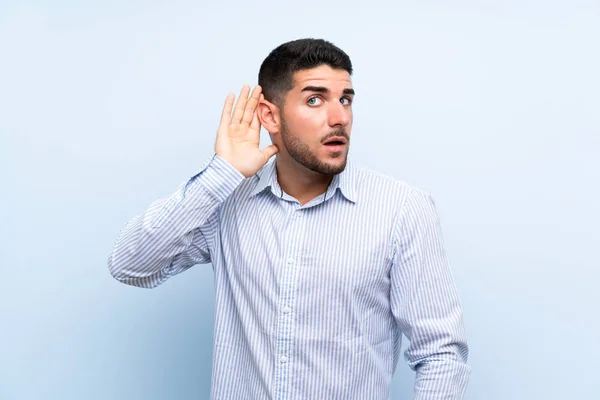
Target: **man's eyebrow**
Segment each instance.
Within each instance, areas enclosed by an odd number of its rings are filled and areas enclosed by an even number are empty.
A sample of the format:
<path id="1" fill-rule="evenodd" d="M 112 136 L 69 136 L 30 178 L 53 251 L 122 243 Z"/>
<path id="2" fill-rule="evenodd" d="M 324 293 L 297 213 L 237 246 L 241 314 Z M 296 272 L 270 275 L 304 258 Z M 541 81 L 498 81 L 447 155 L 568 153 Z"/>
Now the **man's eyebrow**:
<path id="1" fill-rule="evenodd" d="M 328 93 L 329 91 L 329 89 L 325 87 L 315 86 L 306 86 L 300 91 L 303 92 L 308 91 L 322 93 Z"/>
<path id="2" fill-rule="evenodd" d="M 312 92 L 323 93 L 329 93 L 330 91 L 328 88 L 319 86 L 306 86 L 300 91 L 303 92 L 308 91 Z M 350 95 L 354 95 L 355 93 L 354 89 L 348 88 L 343 90 L 343 94 Z"/>

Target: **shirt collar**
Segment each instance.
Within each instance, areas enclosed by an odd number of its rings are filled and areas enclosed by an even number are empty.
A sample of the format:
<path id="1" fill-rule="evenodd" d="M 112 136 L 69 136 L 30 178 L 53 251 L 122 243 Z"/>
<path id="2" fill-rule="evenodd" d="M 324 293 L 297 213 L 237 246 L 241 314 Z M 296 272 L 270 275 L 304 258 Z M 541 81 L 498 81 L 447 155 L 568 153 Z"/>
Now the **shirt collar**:
<path id="1" fill-rule="evenodd" d="M 339 188 L 343 196 L 348 200 L 354 203 L 356 202 L 356 167 L 352 161 L 348 158 L 345 170 L 334 176 L 330 185 L 325 193 L 325 200 L 331 198 Z M 279 197 L 281 196 L 282 190 L 277 181 L 277 175 L 275 163 L 276 158 L 270 161 L 255 175 L 256 185 L 250 194 L 250 197 L 257 195 L 267 188 L 271 187 L 271 192 Z"/>

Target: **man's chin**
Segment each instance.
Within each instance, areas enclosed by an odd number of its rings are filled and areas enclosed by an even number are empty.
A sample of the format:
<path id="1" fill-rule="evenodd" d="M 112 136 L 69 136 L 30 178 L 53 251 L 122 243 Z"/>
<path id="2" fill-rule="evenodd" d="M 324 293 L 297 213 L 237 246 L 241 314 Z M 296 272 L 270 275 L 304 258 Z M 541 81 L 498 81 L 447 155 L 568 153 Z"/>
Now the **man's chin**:
<path id="1" fill-rule="evenodd" d="M 336 159 L 336 162 L 324 162 L 317 165 L 313 166 L 313 168 L 308 168 L 313 171 L 325 175 L 331 176 L 336 175 L 344 171 L 347 164 L 347 159 L 345 155 L 342 160 Z"/>

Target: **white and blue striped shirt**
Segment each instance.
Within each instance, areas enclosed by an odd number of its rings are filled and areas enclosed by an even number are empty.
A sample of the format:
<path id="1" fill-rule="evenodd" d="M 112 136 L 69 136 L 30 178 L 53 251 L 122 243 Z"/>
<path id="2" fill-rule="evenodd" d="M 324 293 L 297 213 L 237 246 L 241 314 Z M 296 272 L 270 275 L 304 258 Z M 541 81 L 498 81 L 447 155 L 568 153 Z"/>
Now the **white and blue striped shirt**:
<path id="1" fill-rule="evenodd" d="M 273 159 L 254 176 L 247 179 L 222 158 L 214 154 L 199 172 L 170 197 L 154 202 L 147 211 L 128 222 L 122 230 L 109 259 L 110 274 L 123 283 L 151 289 L 196 264 L 213 263 L 216 300 L 211 397 L 215 399 L 344 399 L 388 399 L 390 385 L 398 360 L 402 331 L 411 342 L 404 356 L 410 367 L 416 371 L 415 400 L 462 399 L 470 373 L 466 360 L 468 354 L 460 302 L 443 247 L 440 226 L 432 198 L 425 192 L 404 183 L 354 165 L 350 159 L 344 172 L 335 176 L 326 192 L 304 205 L 283 191 L 277 181 L 275 164 Z"/>

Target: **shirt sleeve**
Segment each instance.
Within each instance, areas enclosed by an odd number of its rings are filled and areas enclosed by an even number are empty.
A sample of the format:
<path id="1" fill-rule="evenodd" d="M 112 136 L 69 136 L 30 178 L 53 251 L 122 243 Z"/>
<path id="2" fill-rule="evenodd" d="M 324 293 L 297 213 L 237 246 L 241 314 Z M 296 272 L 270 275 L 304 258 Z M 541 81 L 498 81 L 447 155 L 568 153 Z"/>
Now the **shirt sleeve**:
<path id="1" fill-rule="evenodd" d="M 217 228 L 218 220 L 218 210 L 225 200 L 243 180 L 244 176 L 226 161 L 214 153 L 196 175 L 180 186 L 178 190 L 169 197 L 153 202 L 146 211 L 129 221 L 120 232 L 108 260 L 109 271 L 113 277 L 123 283 L 139 287 L 150 288 L 156 287 L 172 276 L 182 272 L 196 264 L 211 262 L 209 247 Z"/>
<path id="2" fill-rule="evenodd" d="M 391 302 L 392 312 L 401 330 L 410 342 L 404 356 L 410 368 L 416 371 L 414 394 L 414 400 L 463 399 L 471 369 L 467 364 L 468 352 L 462 309 L 444 249 L 440 225 L 432 196 L 416 188 L 412 188 L 403 206 L 395 223 L 393 236 L 394 246 L 393 264 L 391 275 Z"/>

